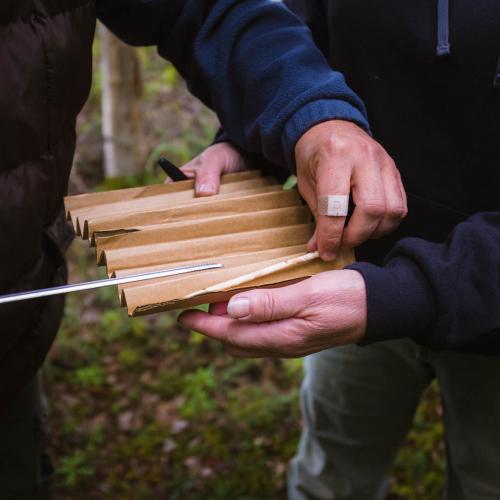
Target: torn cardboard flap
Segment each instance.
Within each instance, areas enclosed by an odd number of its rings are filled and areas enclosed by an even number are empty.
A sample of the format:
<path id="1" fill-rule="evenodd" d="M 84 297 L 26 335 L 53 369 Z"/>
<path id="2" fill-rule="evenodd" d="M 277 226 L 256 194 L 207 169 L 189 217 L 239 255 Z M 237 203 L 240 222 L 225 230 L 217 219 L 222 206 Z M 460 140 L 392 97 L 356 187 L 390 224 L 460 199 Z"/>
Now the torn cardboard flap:
<path id="1" fill-rule="evenodd" d="M 221 264 L 226 268 L 239 267 L 243 261 L 247 264 L 260 263 L 263 265 L 267 262 L 278 260 L 285 259 L 290 255 L 297 255 L 306 252 L 306 246 L 302 244 L 290 247 L 276 248 L 249 253 L 239 253 L 235 255 L 222 256 L 217 259 L 217 263 Z M 129 275 L 158 271 L 164 269 L 165 265 L 152 266 L 122 270 L 118 270 L 109 277 L 121 277 Z M 138 282 L 125 285 L 118 285 L 118 291 L 122 306 L 125 306 L 123 290 L 126 288 L 128 290 L 147 283 Z M 176 267 L 181 267 L 199 263 L 199 259 L 187 260 L 177 261 L 171 264 Z M 149 280 L 149 284 L 154 284 L 160 282 L 160 279 Z"/>
<path id="2" fill-rule="evenodd" d="M 353 252 L 343 252 L 334 263 L 324 263 L 318 259 L 300 263 L 265 276 L 243 283 L 240 277 L 307 253 L 307 243 L 315 231 L 312 216 L 296 190 L 284 191 L 274 179 L 263 177 L 256 171 L 223 176 L 220 194 L 212 197 L 194 198 L 192 181 L 98 193 L 65 198 L 66 212 L 82 236 L 95 244 L 98 263 L 106 265 L 108 274 L 121 276 L 200 263 L 221 263 L 223 268 L 119 286 L 120 301 L 132 316 L 193 306 L 206 302 L 225 300 L 238 291 L 253 287 L 268 286 L 279 286 L 309 277 L 321 271 L 341 268 L 353 261 Z M 206 293 L 205 288 L 227 283 L 230 289 Z"/>
<path id="3" fill-rule="evenodd" d="M 243 290 L 292 282 L 305 279 L 321 272 L 338 269 L 352 263 L 353 253 L 349 251 L 341 254 L 335 263 L 326 263 L 318 260 L 301 265 L 266 276 L 233 289 L 199 295 L 188 299 L 184 298 L 208 287 L 281 261 L 302 254 L 289 255 L 276 259 L 226 268 L 220 272 L 214 271 L 207 271 L 196 276 L 192 275 L 177 280 L 167 281 L 169 278 L 158 280 L 158 283 L 131 288 L 124 286 L 123 291 L 123 302 L 129 314 L 133 316 L 142 314 L 187 308 L 207 303 L 226 301 L 233 295 Z"/>

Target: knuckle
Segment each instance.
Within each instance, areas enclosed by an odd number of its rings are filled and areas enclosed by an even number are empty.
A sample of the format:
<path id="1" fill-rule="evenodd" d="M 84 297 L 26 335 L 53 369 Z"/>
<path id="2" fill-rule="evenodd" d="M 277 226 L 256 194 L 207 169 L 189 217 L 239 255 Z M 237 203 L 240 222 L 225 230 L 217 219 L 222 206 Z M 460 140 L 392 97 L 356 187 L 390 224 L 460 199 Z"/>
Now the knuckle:
<path id="1" fill-rule="evenodd" d="M 324 151 L 327 155 L 344 156 L 349 152 L 351 148 L 350 141 L 342 137 L 336 136 L 330 136 L 325 142 L 324 147 Z"/>
<path id="2" fill-rule="evenodd" d="M 362 149 L 363 153 L 371 159 L 377 159 L 381 157 L 382 156 L 382 152 L 381 148 L 378 144 L 373 141 L 365 141 L 362 146 Z"/>
<path id="3" fill-rule="evenodd" d="M 371 139 L 367 139 L 359 144 L 359 153 L 361 157 L 367 159 L 369 164 L 378 164 L 379 168 L 381 168 L 381 164 L 383 159 L 385 155 L 385 150 L 375 141 Z"/>
<path id="4" fill-rule="evenodd" d="M 398 196 L 394 196 L 387 200 L 386 211 L 385 215 L 391 219 L 401 220 L 405 218 L 408 212 L 407 208 L 404 203 L 402 199 Z"/>
<path id="5" fill-rule="evenodd" d="M 398 205 L 399 206 L 392 207 L 389 211 L 389 216 L 394 219 L 398 220 L 402 220 L 403 219 L 407 216 L 408 212 L 408 211 L 404 206 Z"/>
<path id="6" fill-rule="evenodd" d="M 304 290 L 304 302 L 306 306 L 314 306 L 319 304 L 323 302 L 324 296 L 323 297 L 324 292 L 324 288 L 321 283 L 317 283 L 313 281 L 307 285 L 309 286 Z"/>
<path id="7" fill-rule="evenodd" d="M 346 235 L 346 237 L 344 240 L 344 244 L 348 247 L 352 248 L 356 247 L 360 245 L 366 241 L 367 237 L 363 237 L 362 235 L 356 235 L 348 234 L 350 235 Z"/>
<path id="8" fill-rule="evenodd" d="M 382 199 L 376 198 L 361 200 L 356 206 L 363 212 L 375 218 L 382 217 L 386 211 L 386 207 L 385 203 Z"/>
<path id="9" fill-rule="evenodd" d="M 334 234 L 330 233 L 318 238 L 318 245 L 322 250 L 325 246 L 331 248 L 335 247 L 335 248 L 339 246 L 342 240 L 342 234 L 341 230 L 339 234 Z"/>
<path id="10" fill-rule="evenodd" d="M 251 312 L 253 316 L 260 318 L 270 318 L 274 315 L 276 308 L 276 302 L 274 296 L 270 293 L 263 293 L 257 303 L 257 310 Z"/>

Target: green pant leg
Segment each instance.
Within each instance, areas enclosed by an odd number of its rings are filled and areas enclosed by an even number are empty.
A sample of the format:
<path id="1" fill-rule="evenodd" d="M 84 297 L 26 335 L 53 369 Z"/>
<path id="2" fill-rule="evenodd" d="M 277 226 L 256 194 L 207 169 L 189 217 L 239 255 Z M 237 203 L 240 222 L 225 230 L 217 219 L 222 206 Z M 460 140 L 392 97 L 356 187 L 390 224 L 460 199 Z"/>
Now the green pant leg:
<path id="1" fill-rule="evenodd" d="M 449 500 L 500 500 L 500 361 L 498 357 L 482 356 L 445 352 L 433 353 L 429 356 L 433 363 L 440 386 L 443 401 L 448 460 L 447 484 L 445 497 Z"/>
<path id="2" fill-rule="evenodd" d="M 46 439 L 44 424 L 44 410 L 39 376 L 38 376 L 28 384 L 19 396 L 0 416 L 0 498 L 11 500 L 47 500 L 50 496 L 50 485 L 52 474 L 52 468 L 45 451 Z"/>
<path id="3" fill-rule="evenodd" d="M 289 467 L 288 492 L 290 500 L 319 499 L 335 499 L 372 500 L 384 498 L 388 482 L 388 475 L 398 448 L 411 425 L 415 410 L 423 391 L 434 377 L 431 370 L 420 358 L 420 350 L 413 342 L 405 340 L 383 342 L 364 347 L 348 346 L 327 350 L 308 357 L 305 361 L 305 377 L 302 388 L 302 398 L 303 430 L 298 452 Z"/>

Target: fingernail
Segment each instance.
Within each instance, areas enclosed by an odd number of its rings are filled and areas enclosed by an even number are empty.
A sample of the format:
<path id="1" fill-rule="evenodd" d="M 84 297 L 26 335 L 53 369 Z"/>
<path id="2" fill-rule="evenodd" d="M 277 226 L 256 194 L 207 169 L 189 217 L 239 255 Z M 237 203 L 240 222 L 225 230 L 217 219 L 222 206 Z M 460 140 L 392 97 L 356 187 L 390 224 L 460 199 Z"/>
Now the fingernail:
<path id="1" fill-rule="evenodd" d="M 215 194 L 216 192 L 216 188 L 214 184 L 210 183 L 205 183 L 196 187 L 196 192 L 198 193 Z"/>
<path id="2" fill-rule="evenodd" d="M 243 297 L 239 297 L 231 300 L 228 304 L 227 309 L 229 315 L 236 319 L 245 317 L 250 314 L 250 299 Z"/>
<path id="3" fill-rule="evenodd" d="M 321 254 L 322 261 L 323 260 L 329 262 L 335 260 L 336 256 L 337 255 L 333 252 L 328 251 Z"/>

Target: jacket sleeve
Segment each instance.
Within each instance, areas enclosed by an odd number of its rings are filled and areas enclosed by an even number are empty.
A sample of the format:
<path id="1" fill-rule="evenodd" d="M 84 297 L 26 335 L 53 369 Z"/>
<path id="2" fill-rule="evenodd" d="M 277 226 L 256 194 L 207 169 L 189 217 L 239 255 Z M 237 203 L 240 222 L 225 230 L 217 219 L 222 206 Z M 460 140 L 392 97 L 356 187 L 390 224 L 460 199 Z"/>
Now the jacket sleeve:
<path id="1" fill-rule="evenodd" d="M 106 25 L 126 42 L 137 45 L 157 45 L 160 54 L 171 61 L 187 81 L 190 91 L 215 110 L 230 139 L 239 146 L 252 153 L 262 153 L 271 162 L 294 169 L 294 147 L 299 138 L 314 125 L 333 118 L 349 120 L 368 130 L 364 104 L 346 84 L 342 75 L 330 69 L 326 60 L 314 43 L 308 28 L 280 2 L 265 0 L 100 0 L 97 5 L 99 17 Z"/>
<path id="2" fill-rule="evenodd" d="M 329 37 L 328 18 L 327 12 L 324 4 L 324 0 L 284 0 L 285 5 L 293 12 L 300 17 L 309 28 L 316 44 L 324 54 L 328 54 L 328 41 Z"/>
<path id="3" fill-rule="evenodd" d="M 348 266 L 362 273 L 367 287 L 368 321 L 365 343 L 402 337 L 410 337 L 420 344 L 437 349 L 449 349 L 474 353 L 500 355 L 500 212 L 484 212 L 473 216 L 457 226 L 445 244 L 432 243 L 416 238 L 401 239 L 388 256 L 382 268 L 363 262 Z"/>

